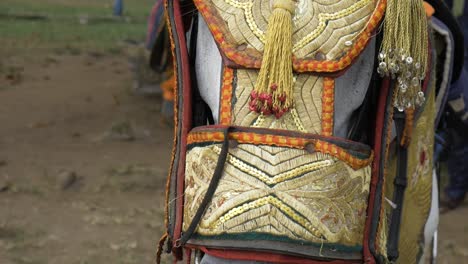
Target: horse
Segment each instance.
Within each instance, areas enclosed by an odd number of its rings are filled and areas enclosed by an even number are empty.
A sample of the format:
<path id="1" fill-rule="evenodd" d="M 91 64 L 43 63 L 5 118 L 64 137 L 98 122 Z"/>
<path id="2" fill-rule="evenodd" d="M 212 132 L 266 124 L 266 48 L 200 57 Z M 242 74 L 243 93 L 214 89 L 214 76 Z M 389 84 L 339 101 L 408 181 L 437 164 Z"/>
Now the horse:
<path id="1" fill-rule="evenodd" d="M 446 100 L 446 89 L 454 73 L 453 54 L 457 47 L 453 40 L 454 30 L 435 17 L 428 23 L 445 45 L 442 68 L 435 70 L 436 49 L 428 51 L 432 65 L 420 81 L 428 99 L 419 110 L 402 114 L 397 103 L 391 101 L 392 78 L 379 72 L 386 56 L 381 50 L 382 36 L 378 33 L 379 8 L 384 8 L 385 1 L 347 1 L 349 10 L 364 10 L 365 4 L 374 4 L 367 14 L 368 22 L 360 16 L 334 23 L 326 22 L 325 28 L 330 25 L 328 38 L 335 42 L 327 46 L 327 37 L 315 36 L 322 41 L 308 52 L 314 56 L 307 65 L 294 61 L 293 92 L 283 92 L 295 100 L 285 112 L 273 107 L 258 109 L 256 87 L 262 54 L 254 50 L 264 48 L 266 38 L 261 31 L 261 19 L 252 18 L 249 3 L 265 5 L 264 1 L 212 1 L 196 0 L 197 10 L 185 2 L 169 1 L 167 7 L 177 75 L 176 116 L 176 138 L 171 172 L 168 181 L 168 227 L 169 245 L 178 260 L 182 258 L 181 249 L 188 243 L 187 253 L 194 249 L 195 263 L 246 263 L 250 260 L 265 261 L 272 258 L 280 263 L 296 263 L 308 257 L 313 259 L 382 262 L 386 259 L 423 263 L 426 258 L 435 259 L 437 252 L 438 198 L 438 177 L 432 157 L 433 133 Z M 295 12 L 307 17 L 307 7 L 325 3 L 305 0 L 298 2 Z M 311 241 L 293 246 L 287 243 L 298 238 Z M 237 41 L 236 47 L 228 31 L 247 42 Z M 275 96 L 276 86 L 272 88 L 273 97 L 283 103 L 282 94 Z M 340 26 L 348 31 L 331 38 Z M 415 138 L 406 130 L 415 125 Z M 240 18 L 238 9 L 243 11 L 248 24 Z M 331 60 L 329 55 L 341 63 L 322 64 Z M 298 19 L 294 25 L 308 27 Z M 336 69 L 323 73 L 323 67 L 332 69 L 335 64 Z M 383 145 L 379 140 L 378 133 L 383 133 Z M 415 219 L 416 229 L 408 223 Z M 434 81 L 435 74 L 441 77 L 439 82 Z M 353 28 L 344 22 L 354 21 Z M 419 211 L 418 203 L 422 203 L 424 210 Z M 270 96 L 264 96 L 264 101 L 272 100 Z M 293 254 L 285 260 L 284 254 Z M 363 238 L 369 242 L 360 243 Z"/>

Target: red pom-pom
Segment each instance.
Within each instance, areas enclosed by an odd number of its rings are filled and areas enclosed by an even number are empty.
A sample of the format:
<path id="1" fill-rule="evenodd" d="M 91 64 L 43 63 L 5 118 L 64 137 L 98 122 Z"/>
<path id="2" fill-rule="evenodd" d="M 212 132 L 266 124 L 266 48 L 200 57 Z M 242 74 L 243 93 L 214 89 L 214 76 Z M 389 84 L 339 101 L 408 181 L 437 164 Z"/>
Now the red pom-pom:
<path id="1" fill-rule="evenodd" d="M 279 111 L 281 112 L 276 112 L 275 115 L 276 118 L 278 119 L 282 117 L 284 113 L 285 112 Z"/>
<path id="2" fill-rule="evenodd" d="M 250 94 L 250 98 L 252 99 L 256 99 L 258 97 L 258 93 L 256 91 L 252 91 Z"/>
<path id="3" fill-rule="evenodd" d="M 286 95 L 284 94 L 282 94 L 278 96 L 278 100 L 283 103 L 286 101 Z"/>
<path id="4" fill-rule="evenodd" d="M 278 119 L 284 115 L 289 109 L 285 108 L 281 108 L 283 109 L 279 109 L 279 111 L 275 112 L 275 117 Z"/>
<path id="5" fill-rule="evenodd" d="M 254 99 L 250 101 L 249 104 L 249 109 L 252 111 L 257 112 L 257 99 Z"/>
<path id="6" fill-rule="evenodd" d="M 279 86 L 275 83 L 273 83 L 273 85 L 272 83 L 270 87 L 272 91 L 276 91 L 278 87 Z"/>
<path id="7" fill-rule="evenodd" d="M 261 113 L 264 115 L 271 115 L 271 111 L 269 107 L 264 105 L 261 109 Z"/>
<path id="8" fill-rule="evenodd" d="M 263 101 L 268 101 L 269 99 L 270 97 L 271 99 L 271 95 L 267 93 L 261 93 L 259 96 L 260 101 L 265 102 Z"/>

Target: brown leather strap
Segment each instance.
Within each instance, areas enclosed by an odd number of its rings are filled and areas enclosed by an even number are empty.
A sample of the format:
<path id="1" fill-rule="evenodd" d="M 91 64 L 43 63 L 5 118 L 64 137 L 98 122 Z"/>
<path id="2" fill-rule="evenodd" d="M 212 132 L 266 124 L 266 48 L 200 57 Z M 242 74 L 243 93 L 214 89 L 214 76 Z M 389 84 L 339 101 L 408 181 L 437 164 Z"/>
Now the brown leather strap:
<path id="1" fill-rule="evenodd" d="M 206 193 L 195 215 L 190 224 L 189 228 L 183 233 L 181 237 L 177 242 L 176 246 L 179 247 L 185 245 L 197 228 L 200 221 L 210 201 L 211 201 L 219 183 L 224 170 L 224 166 L 227 158 L 229 147 L 229 137 L 228 137 L 231 127 L 226 127 L 223 132 L 224 136 L 224 141 L 223 141 L 221 150 L 215 169 L 214 173 Z"/>
<path id="2" fill-rule="evenodd" d="M 399 254 L 399 247 L 398 249 L 400 234 L 401 218 L 404 201 L 404 196 L 407 184 L 407 172 L 408 154 L 407 147 L 401 144 L 397 144 L 398 153 L 397 154 L 398 159 L 397 162 L 397 174 L 394 180 L 394 194 L 393 201 L 396 205 L 396 206 L 391 215 L 391 220 L 389 228 L 387 252 L 388 258 L 391 261 L 397 261 Z M 398 142 L 401 142 L 405 125 L 405 113 L 396 112 L 394 115 L 394 119 L 397 131 L 397 138 Z"/>

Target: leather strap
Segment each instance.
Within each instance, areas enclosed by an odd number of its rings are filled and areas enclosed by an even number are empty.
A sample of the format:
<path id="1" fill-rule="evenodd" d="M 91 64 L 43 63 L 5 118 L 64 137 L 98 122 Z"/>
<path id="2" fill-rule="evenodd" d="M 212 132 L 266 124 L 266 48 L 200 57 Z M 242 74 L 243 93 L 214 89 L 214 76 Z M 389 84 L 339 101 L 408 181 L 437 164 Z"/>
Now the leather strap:
<path id="1" fill-rule="evenodd" d="M 223 132 L 224 136 L 224 141 L 223 141 L 221 150 L 213 175 L 206 193 L 195 215 L 190 224 L 189 228 L 183 233 L 181 237 L 177 242 L 178 247 L 185 245 L 186 243 L 191 237 L 197 228 L 200 221 L 209 203 L 212 199 L 215 192 L 222 176 L 224 170 L 224 166 L 227 158 L 229 147 L 229 132 L 231 129 L 231 127 L 226 127 Z"/>
<path id="2" fill-rule="evenodd" d="M 399 250 L 398 246 L 399 242 L 400 234 L 401 217 L 405 191 L 407 184 L 407 172 L 408 154 L 407 147 L 398 143 L 402 140 L 405 123 L 405 113 L 396 111 L 395 110 L 394 117 L 397 133 L 397 174 L 394 181 L 394 194 L 393 201 L 396 205 L 396 207 L 392 212 L 387 245 L 387 256 L 390 261 L 397 261 L 399 254 Z"/>

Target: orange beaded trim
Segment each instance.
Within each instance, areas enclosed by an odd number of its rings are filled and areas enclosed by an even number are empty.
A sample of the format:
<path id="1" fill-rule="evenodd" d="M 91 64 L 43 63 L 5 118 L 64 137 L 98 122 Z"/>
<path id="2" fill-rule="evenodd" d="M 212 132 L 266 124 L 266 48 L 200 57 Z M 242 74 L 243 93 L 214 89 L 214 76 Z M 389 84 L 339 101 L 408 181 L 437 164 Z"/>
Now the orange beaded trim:
<path id="1" fill-rule="evenodd" d="M 406 114 L 405 122 L 405 126 L 403 131 L 403 135 L 401 140 L 400 143 L 401 146 L 405 146 L 405 147 L 409 146 L 413 133 L 414 121 L 415 114 L 415 110 L 411 108 L 405 110 Z"/>
<path id="2" fill-rule="evenodd" d="M 370 164 L 373 159 L 373 151 L 367 159 L 361 159 L 352 155 L 344 149 L 334 144 L 318 139 L 310 139 L 268 134 L 260 134 L 249 132 L 233 132 L 229 134 L 229 139 L 235 140 L 239 143 L 247 144 L 264 145 L 295 148 L 300 149 L 305 149 L 307 145 L 312 144 L 315 150 L 315 151 L 330 155 L 346 163 L 354 169 L 359 169 Z M 188 145 L 196 143 L 213 142 L 221 142 L 224 140 L 224 136 L 223 132 L 216 132 L 211 131 L 207 132 L 193 132 L 188 135 L 187 143 Z"/>
<path id="3" fill-rule="evenodd" d="M 225 67 L 224 70 L 222 85 L 221 91 L 220 124 L 224 125 L 228 125 L 231 123 L 232 101 L 233 84 L 234 76 L 234 70 L 231 68 Z"/>
<path id="4" fill-rule="evenodd" d="M 374 30 L 379 24 L 382 18 L 385 13 L 386 5 L 387 0 L 381 0 L 376 9 L 372 15 L 368 23 L 366 28 L 358 37 L 355 43 L 351 49 L 342 57 L 336 61 L 320 61 L 304 59 L 297 59 L 293 60 L 293 67 L 296 72 L 305 72 L 309 71 L 322 72 L 334 72 L 342 70 L 350 65 L 353 61 L 363 50 L 366 46 L 369 40 L 372 36 Z"/>
<path id="5" fill-rule="evenodd" d="M 217 14 L 218 12 L 209 0 L 193 0 L 196 6 L 204 18 L 208 26 L 220 48 L 228 59 L 237 64 L 249 68 L 260 68 L 261 64 L 261 53 L 251 48 L 245 48 L 245 44 L 238 46 L 234 45 L 235 42 L 227 29 L 226 23 Z M 302 59 L 293 58 L 293 70 L 297 72 L 335 72 L 344 69 L 350 65 L 353 61 L 363 50 L 372 36 L 372 33 L 379 24 L 385 12 L 387 0 L 380 0 L 378 5 L 373 14 L 372 14 L 366 27 L 359 35 L 353 46 L 339 60 L 329 61 L 320 61 L 306 58 Z"/>
<path id="6" fill-rule="evenodd" d="M 213 36 L 217 43 L 220 48 L 229 59 L 238 64 L 246 66 L 249 65 L 254 67 L 252 68 L 260 68 L 261 62 L 259 58 L 261 55 L 261 53 L 255 50 L 250 50 L 256 54 L 251 54 L 246 50 L 243 52 L 239 52 L 238 47 L 230 43 L 235 43 L 227 30 L 226 24 L 218 14 L 218 12 L 215 8 L 210 1 L 204 0 L 194 0 L 195 5 L 204 18 Z"/>
<path id="7" fill-rule="evenodd" d="M 333 132 L 333 125 L 334 119 L 333 121 L 334 107 L 334 100 L 335 80 L 329 77 L 325 77 L 323 83 L 322 106 L 322 135 L 327 136 L 332 136 Z"/>

